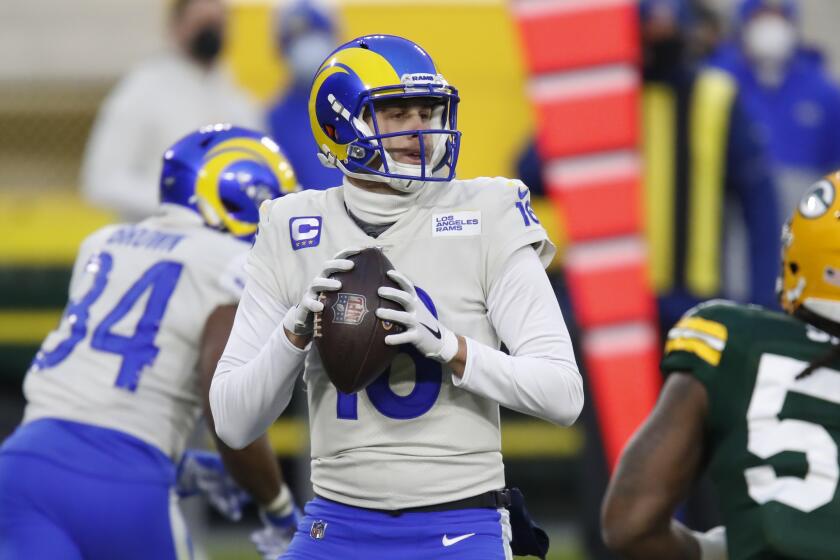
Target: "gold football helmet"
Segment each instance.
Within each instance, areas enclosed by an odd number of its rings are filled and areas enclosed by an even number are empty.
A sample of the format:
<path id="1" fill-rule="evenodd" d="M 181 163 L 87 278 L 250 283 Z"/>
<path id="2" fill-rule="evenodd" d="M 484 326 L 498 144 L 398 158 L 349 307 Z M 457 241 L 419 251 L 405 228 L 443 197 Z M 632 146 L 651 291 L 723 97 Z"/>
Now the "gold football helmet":
<path id="1" fill-rule="evenodd" d="M 786 311 L 835 334 L 840 330 L 840 170 L 813 184 L 805 193 L 790 219 L 783 228 L 782 241 L 782 268 L 779 279 L 778 288 L 781 306 Z"/>

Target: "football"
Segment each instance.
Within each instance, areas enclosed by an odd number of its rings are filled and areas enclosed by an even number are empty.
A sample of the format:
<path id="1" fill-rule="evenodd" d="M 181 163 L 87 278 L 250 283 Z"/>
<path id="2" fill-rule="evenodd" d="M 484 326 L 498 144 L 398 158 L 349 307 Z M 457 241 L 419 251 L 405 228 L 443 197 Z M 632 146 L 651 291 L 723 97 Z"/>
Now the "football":
<path id="1" fill-rule="evenodd" d="M 399 305 L 390 300 L 380 298 L 377 291 L 380 286 L 400 287 L 385 274 L 394 267 L 379 248 L 369 248 L 347 258 L 354 262 L 354 268 L 347 272 L 336 273 L 332 277 L 341 281 L 343 287 L 338 291 L 321 293 L 319 297 L 324 304 L 323 311 L 314 315 L 314 335 L 315 343 L 328 377 L 338 390 L 348 394 L 357 392 L 365 388 L 388 368 L 398 351 L 398 347 L 385 345 L 384 336 L 404 331 L 403 326 L 376 318 L 375 311 L 380 307 L 400 309 Z"/>

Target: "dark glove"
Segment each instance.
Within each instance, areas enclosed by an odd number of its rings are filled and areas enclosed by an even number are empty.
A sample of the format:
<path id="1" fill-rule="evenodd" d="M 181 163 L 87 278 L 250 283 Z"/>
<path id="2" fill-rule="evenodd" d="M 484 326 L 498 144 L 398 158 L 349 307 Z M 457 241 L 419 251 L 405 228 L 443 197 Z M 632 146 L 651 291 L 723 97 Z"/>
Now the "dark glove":
<path id="1" fill-rule="evenodd" d="M 518 488 L 508 488 L 511 502 L 507 508 L 510 514 L 510 521 L 512 532 L 512 540 L 510 544 L 513 554 L 517 556 L 535 556 L 545 560 L 549 547 L 549 538 L 546 532 L 535 524 L 525 506 L 524 496 Z"/>

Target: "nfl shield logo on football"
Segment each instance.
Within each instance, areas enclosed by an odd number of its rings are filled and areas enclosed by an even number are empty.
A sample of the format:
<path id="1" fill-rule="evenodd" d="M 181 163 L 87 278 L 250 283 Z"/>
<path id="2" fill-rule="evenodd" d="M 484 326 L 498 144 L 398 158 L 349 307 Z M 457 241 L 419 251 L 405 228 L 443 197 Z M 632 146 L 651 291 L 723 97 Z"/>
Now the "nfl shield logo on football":
<path id="1" fill-rule="evenodd" d="M 313 522 L 310 531 L 310 537 L 316 540 L 320 540 L 324 538 L 327 524 L 321 520 Z"/>
<path id="2" fill-rule="evenodd" d="M 368 310 L 366 306 L 366 299 L 363 295 L 348 293 L 339 293 L 336 302 L 332 307 L 333 315 L 333 322 L 338 323 L 354 325 L 360 324 Z"/>

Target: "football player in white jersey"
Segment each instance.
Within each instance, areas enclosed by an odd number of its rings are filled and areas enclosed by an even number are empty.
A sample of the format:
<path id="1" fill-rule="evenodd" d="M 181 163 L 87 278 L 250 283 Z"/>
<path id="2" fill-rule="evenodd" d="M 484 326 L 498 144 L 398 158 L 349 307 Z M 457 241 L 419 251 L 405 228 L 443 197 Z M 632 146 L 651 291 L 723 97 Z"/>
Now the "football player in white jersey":
<path id="1" fill-rule="evenodd" d="M 555 250 L 530 206 L 529 191 L 520 181 L 502 178 L 454 179 L 460 136 L 456 123 L 457 95 L 419 45 L 397 36 L 376 35 L 358 38 L 334 50 L 315 75 L 309 104 L 310 118 L 323 163 L 338 167 L 347 177 L 341 187 L 294 194 L 261 207 L 260 232 L 246 264 L 247 281 L 231 335 L 211 384 L 210 401 L 218 436 L 233 448 L 245 447 L 261 435 L 288 404 L 294 383 L 301 371 L 308 390 L 314 499 L 308 503 L 298 532 L 282 558 L 502 559 L 511 557 L 511 531 L 500 444 L 499 405 L 567 426 L 575 421 L 583 404 L 582 384 L 563 317 L 544 270 Z M 326 377 L 318 351 L 311 348 L 313 314 L 324 309 L 316 294 L 342 288 L 330 273 L 353 268 L 347 256 L 366 246 L 380 246 L 397 270 L 392 276 L 402 289 L 380 287 L 380 295 L 399 303 L 401 310 L 369 309 L 379 317 L 405 325 L 405 333 L 386 337 L 386 343 L 401 347 L 388 372 L 356 395 L 339 393 Z M 498 350 L 503 342 L 510 354 Z"/>
<path id="2" fill-rule="evenodd" d="M 185 137 L 164 154 L 160 213 L 137 224 L 111 225 L 94 232 L 81 244 L 69 290 L 69 301 L 60 326 L 47 337 L 23 381 L 27 402 L 23 423 L 0 447 L 0 559 L 179 559 L 193 556 L 178 506 L 178 496 L 204 491 L 228 517 L 238 518 L 242 489 L 226 476 L 217 455 L 183 449 L 206 402 L 210 378 L 227 338 L 242 288 L 242 266 L 257 228 L 259 204 L 298 189 L 294 173 L 275 143 L 260 134 L 228 125 L 213 125 Z M 266 527 L 253 535 L 257 546 L 274 558 L 290 541 L 297 515 L 273 454 L 263 437 L 240 452 L 218 446 L 233 477 L 262 507 Z"/>

